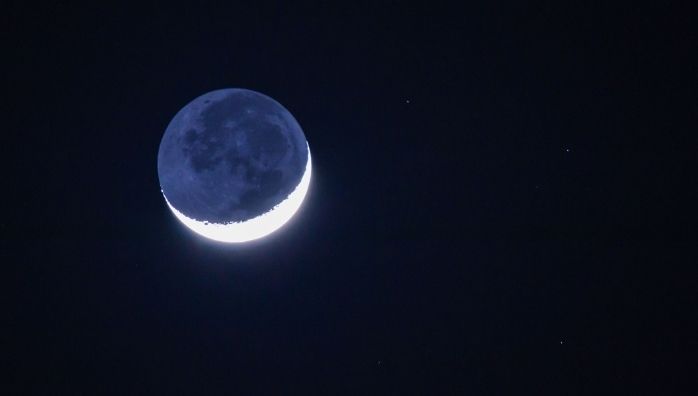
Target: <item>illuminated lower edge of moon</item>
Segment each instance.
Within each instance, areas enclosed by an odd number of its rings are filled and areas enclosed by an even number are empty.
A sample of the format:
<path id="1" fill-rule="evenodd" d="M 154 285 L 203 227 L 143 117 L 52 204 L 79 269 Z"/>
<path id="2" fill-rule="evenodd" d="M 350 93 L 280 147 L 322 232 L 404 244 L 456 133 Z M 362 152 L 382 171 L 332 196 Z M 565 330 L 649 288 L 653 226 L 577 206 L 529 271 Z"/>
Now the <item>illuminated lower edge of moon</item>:
<path id="1" fill-rule="evenodd" d="M 311 157 L 309 147 L 306 167 L 300 182 L 294 190 L 286 199 L 264 214 L 242 222 L 220 223 L 214 223 L 199 221 L 186 216 L 171 205 L 165 196 L 166 203 L 177 219 L 194 232 L 202 236 L 216 241 L 228 243 L 241 243 L 261 238 L 268 235 L 277 230 L 290 220 L 300 207 L 307 193 L 310 183 L 312 168 Z"/>

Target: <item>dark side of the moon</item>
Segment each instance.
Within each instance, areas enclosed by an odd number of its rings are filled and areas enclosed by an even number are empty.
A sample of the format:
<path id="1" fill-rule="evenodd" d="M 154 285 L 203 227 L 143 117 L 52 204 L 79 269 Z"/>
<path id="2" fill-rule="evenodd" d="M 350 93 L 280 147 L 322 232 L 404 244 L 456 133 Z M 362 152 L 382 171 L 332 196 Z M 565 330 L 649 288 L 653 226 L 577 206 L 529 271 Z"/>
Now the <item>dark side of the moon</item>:
<path id="1" fill-rule="evenodd" d="M 158 172 L 162 191 L 169 203 L 186 216 L 195 220 L 216 223 L 242 222 L 263 214 L 284 200 L 298 185 L 303 175 L 308 158 L 307 144 L 302 130 L 291 114 L 275 100 L 256 92 L 242 89 L 224 89 L 210 92 L 197 98 L 180 110 L 170 123 L 163 137 L 158 154 Z"/>

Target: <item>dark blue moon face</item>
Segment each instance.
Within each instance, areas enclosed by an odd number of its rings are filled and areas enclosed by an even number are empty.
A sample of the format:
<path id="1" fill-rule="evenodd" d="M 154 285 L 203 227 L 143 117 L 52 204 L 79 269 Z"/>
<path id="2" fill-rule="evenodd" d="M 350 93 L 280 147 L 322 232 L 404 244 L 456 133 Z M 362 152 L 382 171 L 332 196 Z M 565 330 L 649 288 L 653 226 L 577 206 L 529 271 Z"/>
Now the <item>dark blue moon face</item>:
<path id="1" fill-rule="evenodd" d="M 210 92 L 195 99 L 179 111 L 168 126 L 161 142 L 158 155 L 158 171 L 161 188 L 169 203 L 186 216 L 195 220 L 216 223 L 243 222 L 267 212 L 285 199 L 298 185 L 303 175 L 308 159 L 308 151 L 305 137 L 298 123 L 284 107 L 269 97 L 253 91 L 242 89 L 224 89 Z"/>

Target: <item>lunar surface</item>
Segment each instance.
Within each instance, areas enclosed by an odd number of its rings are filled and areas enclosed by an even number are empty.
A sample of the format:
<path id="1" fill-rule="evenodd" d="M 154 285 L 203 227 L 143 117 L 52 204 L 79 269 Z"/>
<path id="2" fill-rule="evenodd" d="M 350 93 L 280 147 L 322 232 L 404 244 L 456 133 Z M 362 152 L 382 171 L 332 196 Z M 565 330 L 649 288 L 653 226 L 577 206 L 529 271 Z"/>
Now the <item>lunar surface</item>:
<path id="1" fill-rule="evenodd" d="M 244 242 L 268 235 L 286 223 L 300 207 L 309 187 L 312 168 L 309 147 L 301 128 L 288 110 L 268 96 L 246 89 L 223 89 L 207 93 L 195 99 L 180 110 L 170 122 L 161 141 L 158 156 L 158 173 L 162 192 L 168 206 L 179 220 L 193 231 L 205 237 L 224 242 Z"/>

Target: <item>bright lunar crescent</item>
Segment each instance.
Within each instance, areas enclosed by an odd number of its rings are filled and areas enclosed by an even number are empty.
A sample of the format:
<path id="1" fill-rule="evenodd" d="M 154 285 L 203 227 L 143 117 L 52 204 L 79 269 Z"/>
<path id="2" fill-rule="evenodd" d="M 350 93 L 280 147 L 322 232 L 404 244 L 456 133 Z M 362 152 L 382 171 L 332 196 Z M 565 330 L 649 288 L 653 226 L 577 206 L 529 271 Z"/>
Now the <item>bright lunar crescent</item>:
<path id="1" fill-rule="evenodd" d="M 243 89 L 221 89 L 204 94 L 183 107 L 170 122 L 161 141 L 158 154 L 158 174 L 162 193 L 169 208 L 182 223 L 198 234 L 217 241 L 233 243 L 250 241 L 270 234 L 285 224 L 301 206 L 309 187 L 312 167 L 309 147 L 301 127 L 288 110 L 271 98 L 255 91 Z"/>

